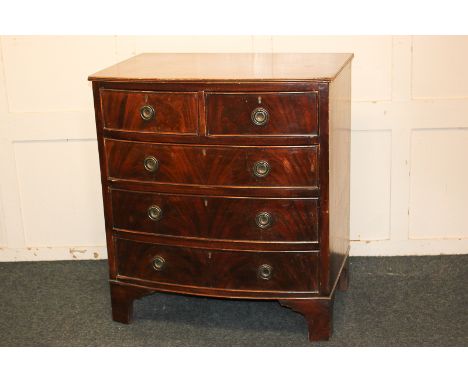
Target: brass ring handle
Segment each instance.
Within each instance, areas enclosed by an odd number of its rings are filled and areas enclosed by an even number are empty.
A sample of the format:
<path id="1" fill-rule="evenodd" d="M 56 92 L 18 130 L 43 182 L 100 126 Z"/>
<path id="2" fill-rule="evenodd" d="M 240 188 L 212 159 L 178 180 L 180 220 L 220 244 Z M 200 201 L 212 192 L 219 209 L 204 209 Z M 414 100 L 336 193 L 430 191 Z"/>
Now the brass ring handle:
<path id="1" fill-rule="evenodd" d="M 159 206 L 155 205 L 153 205 L 148 208 L 147 213 L 149 218 L 154 221 L 159 221 L 162 217 L 162 210 Z"/>
<path id="2" fill-rule="evenodd" d="M 153 107 L 149 105 L 144 105 L 146 106 L 141 107 L 140 111 L 140 115 L 143 120 L 148 121 L 154 118 L 155 114 L 155 111 Z"/>
<path id="3" fill-rule="evenodd" d="M 160 256 L 156 256 L 153 260 L 152 263 L 153 267 L 156 271 L 160 271 L 164 268 L 165 264 L 165 260 L 164 258 Z"/>
<path id="4" fill-rule="evenodd" d="M 144 159 L 144 168 L 149 172 L 155 172 L 158 170 L 159 166 L 159 161 L 153 156 L 149 156 Z"/>
<path id="5" fill-rule="evenodd" d="M 257 226 L 262 229 L 265 229 L 271 226 L 273 222 L 273 219 L 271 214 L 267 212 L 261 212 L 257 214 L 255 220 Z"/>
<path id="6" fill-rule="evenodd" d="M 271 265 L 267 264 L 263 264 L 258 268 L 258 272 L 257 273 L 258 277 L 264 280 L 270 280 L 272 277 L 273 272 L 273 268 Z"/>
<path id="7" fill-rule="evenodd" d="M 264 160 L 260 160 L 255 163 L 253 167 L 253 172 L 255 176 L 261 178 L 267 176 L 269 173 L 271 168 L 268 162 Z"/>
<path id="8" fill-rule="evenodd" d="M 263 126 L 267 124 L 269 119 L 269 113 L 265 108 L 259 107 L 253 110 L 251 114 L 251 119 L 254 124 L 258 126 Z"/>

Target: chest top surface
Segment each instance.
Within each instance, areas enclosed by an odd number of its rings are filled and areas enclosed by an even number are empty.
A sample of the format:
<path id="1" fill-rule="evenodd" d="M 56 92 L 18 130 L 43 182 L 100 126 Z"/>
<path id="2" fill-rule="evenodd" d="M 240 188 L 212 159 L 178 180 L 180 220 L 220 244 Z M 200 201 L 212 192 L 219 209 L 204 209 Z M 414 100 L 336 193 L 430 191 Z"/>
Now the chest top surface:
<path id="1" fill-rule="evenodd" d="M 298 81 L 317 80 L 329 81 L 333 80 L 345 65 L 353 58 L 353 54 L 343 53 L 145 53 L 133 57 L 89 76 L 89 80 L 94 81 L 146 82 L 169 81 L 257 81 L 269 81 L 294 80 Z"/>

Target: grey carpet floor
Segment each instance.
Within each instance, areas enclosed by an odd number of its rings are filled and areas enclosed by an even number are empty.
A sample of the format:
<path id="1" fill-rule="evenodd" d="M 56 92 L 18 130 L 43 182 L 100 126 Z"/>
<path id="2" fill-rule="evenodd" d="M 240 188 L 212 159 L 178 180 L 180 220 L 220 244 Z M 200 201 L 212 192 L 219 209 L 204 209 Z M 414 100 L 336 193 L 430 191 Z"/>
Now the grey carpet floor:
<path id="1" fill-rule="evenodd" d="M 305 322 L 299 314 L 280 306 L 277 302 L 233 301 L 163 294 L 155 294 L 135 302 L 135 322 L 128 326 L 111 321 L 110 300 L 107 280 L 107 263 L 103 261 L 75 261 L 51 262 L 0 263 L 0 346 L 468 346 L 468 255 L 451 256 L 365 258 L 352 256 L 350 265 L 351 279 L 349 292 L 338 292 L 334 310 L 334 333 L 330 342 L 308 343 Z"/>

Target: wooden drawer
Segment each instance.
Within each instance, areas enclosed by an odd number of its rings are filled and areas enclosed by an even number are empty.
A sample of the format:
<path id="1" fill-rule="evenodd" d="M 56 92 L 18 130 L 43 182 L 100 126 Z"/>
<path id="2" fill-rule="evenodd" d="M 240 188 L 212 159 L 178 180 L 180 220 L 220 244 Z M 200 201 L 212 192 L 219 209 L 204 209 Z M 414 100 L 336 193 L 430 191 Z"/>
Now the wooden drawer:
<path id="1" fill-rule="evenodd" d="M 305 291 L 311 292 L 318 289 L 318 252 L 261 252 L 210 250 L 183 247 L 169 246 L 116 239 L 116 255 L 118 275 L 141 280 L 182 285 L 189 285 L 237 290 Z"/>
<path id="2" fill-rule="evenodd" d="M 319 263 L 318 252 L 223 252 L 212 253 L 212 285 L 217 288 L 241 290 L 266 290 L 289 291 L 313 291 L 318 290 L 318 271 Z"/>
<path id="3" fill-rule="evenodd" d="M 112 190 L 111 196 L 114 228 L 119 229 L 163 235 L 239 241 L 311 242 L 318 242 L 318 201 L 314 198 L 255 198 L 233 197 L 217 197 L 147 193 L 117 190 Z M 153 219 L 148 216 L 152 211 Z"/>
<path id="4" fill-rule="evenodd" d="M 101 105 L 103 114 L 104 128 L 134 132 L 148 132 L 164 134 L 189 135 L 196 135 L 198 131 L 198 115 L 197 92 L 179 92 L 175 93 L 167 92 L 146 92 L 106 90 L 101 90 Z"/>
<path id="5" fill-rule="evenodd" d="M 194 249 L 151 244 L 126 240 L 116 239 L 116 258 L 118 275 L 133 278 L 166 283 L 186 285 L 209 286 L 211 282 L 208 263 L 209 259 L 206 252 Z"/>
<path id="6" fill-rule="evenodd" d="M 165 183 L 222 186 L 288 187 L 317 187 L 318 182 L 317 169 L 317 147 L 271 147 L 267 148 L 257 147 L 236 147 L 172 145 L 140 143 L 110 140 L 106 140 L 105 144 L 109 177 L 118 179 Z"/>
<path id="7" fill-rule="evenodd" d="M 287 136 L 318 135 L 317 92 L 280 92 L 278 93 L 207 93 L 206 98 L 206 110 L 207 130 L 209 135 L 276 136 Z"/>

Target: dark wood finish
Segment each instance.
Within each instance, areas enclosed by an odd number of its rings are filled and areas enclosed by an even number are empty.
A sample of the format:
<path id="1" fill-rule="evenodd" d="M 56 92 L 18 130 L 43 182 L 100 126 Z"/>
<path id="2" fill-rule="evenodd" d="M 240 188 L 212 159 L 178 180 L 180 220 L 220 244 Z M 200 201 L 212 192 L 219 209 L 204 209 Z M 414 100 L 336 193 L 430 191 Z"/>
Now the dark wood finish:
<path id="1" fill-rule="evenodd" d="M 318 80 L 301 82 L 292 80 L 276 81 L 265 80 L 261 81 L 212 81 L 207 82 L 197 81 L 168 81 L 154 82 L 150 81 L 142 82 L 117 81 L 98 81 L 100 89 L 136 91 L 169 92 L 196 92 L 203 95 L 202 100 L 199 99 L 199 112 L 199 116 L 204 115 L 203 111 L 205 103 L 204 94 L 211 92 L 243 92 L 254 92 L 258 93 L 263 92 L 299 92 L 318 91 L 328 89 L 330 82 L 326 80 Z M 200 107 L 200 103 L 203 103 L 202 107 Z"/>
<path id="2" fill-rule="evenodd" d="M 130 324 L 133 319 L 133 301 L 155 292 L 148 289 L 132 285 L 124 285 L 111 282 L 110 285 L 112 312 L 112 317 L 114 321 L 126 324 Z"/>
<path id="3" fill-rule="evenodd" d="M 212 285 L 216 287 L 231 290 L 260 290 L 302 292 L 309 292 L 318 291 L 318 252 L 312 252 L 308 253 L 302 252 L 291 252 L 287 253 L 281 252 L 223 252 L 212 252 Z M 272 270 L 271 279 L 262 279 L 259 275 L 259 268 L 263 265 L 271 266 Z"/>
<path id="4" fill-rule="evenodd" d="M 202 136 L 198 136 L 186 134 L 181 135 L 169 134 L 160 134 L 156 132 L 139 131 L 117 130 L 107 129 L 103 128 L 104 137 L 119 140 L 127 140 L 143 142 L 186 144 L 198 145 L 202 144 L 207 145 L 227 145 L 248 146 L 253 144 L 252 137 L 247 135 L 229 136 L 212 136 L 208 135 Z M 307 136 L 301 136 L 265 136 L 260 139 L 255 140 L 255 146 L 294 146 L 317 145 L 320 139 L 315 135 Z"/>
<path id="5" fill-rule="evenodd" d="M 106 228 L 113 313 L 115 321 L 127 322 L 131 321 L 133 300 L 156 291 L 215 297 L 277 300 L 304 315 L 309 324 L 309 339 L 315 340 L 327 339 L 331 332 L 331 316 L 335 291 L 348 288 L 350 121 L 350 73 L 352 54 L 150 54 L 135 57 L 92 76 Z M 266 126 L 257 126 L 250 120 L 254 107 L 264 107 L 270 113 Z M 255 216 L 264 210 L 273 214 L 274 224 L 262 230 L 255 224 Z M 253 162 L 266 159 L 272 167 L 266 178 L 253 175 Z M 157 156 L 160 167 L 154 174 L 145 170 L 142 162 L 147 155 Z M 163 209 L 162 220 L 155 221 L 148 219 L 147 208 L 154 203 Z M 140 115 L 140 108 L 149 104 L 155 109 L 155 118 L 145 122 Z M 157 255 L 163 257 L 164 269 L 154 269 L 152 262 Z M 258 272 L 263 264 L 266 274 Z"/>
<path id="6" fill-rule="evenodd" d="M 319 147 L 319 173 L 320 191 L 319 206 L 320 210 L 319 223 L 320 247 L 320 259 L 321 263 L 320 267 L 322 271 L 320 273 L 320 288 L 323 294 L 328 295 L 331 291 L 331 285 L 332 281 L 330 275 L 330 257 L 329 226 L 330 222 L 329 217 L 329 131 L 329 87 L 320 90 L 319 115 L 320 134 Z"/>
<path id="7" fill-rule="evenodd" d="M 235 290 L 220 288 L 202 287 L 191 285 L 181 285 L 155 282 L 142 279 L 131 278 L 117 275 L 115 279 L 109 281 L 114 282 L 124 285 L 132 285 L 146 288 L 151 291 L 164 292 L 207 297 L 233 299 L 268 300 L 272 300 L 276 301 L 282 299 L 299 298 L 304 298 L 315 299 L 320 298 L 318 292 L 309 291 L 305 292 L 295 291 L 294 292 L 288 291 L 254 290 Z"/>
<path id="8" fill-rule="evenodd" d="M 116 257 L 119 276 L 151 282 L 234 290 L 303 291 L 318 291 L 318 252 L 261 252 L 241 251 L 209 250 L 176 246 L 170 246 L 126 240 L 117 240 L 116 247 Z M 272 274 L 270 279 L 263 279 L 258 276 L 259 267 L 266 264 L 272 267 Z M 156 270 L 153 265 L 153 261 L 157 257 L 164 259 L 164 264 L 161 269 Z M 302 273 L 296 270 L 302 268 Z"/>
<path id="9" fill-rule="evenodd" d="M 349 257 L 346 257 L 346 259 L 341 272 L 339 276 L 337 286 L 337 290 L 342 291 L 347 291 L 349 287 Z"/>
<path id="10" fill-rule="evenodd" d="M 334 282 L 338 277 L 341 268 L 348 257 L 350 241 L 349 230 L 350 208 L 350 194 L 351 130 L 351 64 L 347 64 L 330 85 L 329 98 L 329 146 L 328 150 L 329 165 L 328 176 L 329 214 L 329 231 L 328 235 L 329 245 L 329 273 L 328 291 L 332 288 Z"/>
<path id="11" fill-rule="evenodd" d="M 178 184 L 150 182 L 109 178 L 107 182 L 110 188 L 126 189 L 135 191 L 150 192 L 156 192 L 185 194 L 219 196 L 230 195 L 228 196 L 251 197 L 291 198 L 298 198 L 307 197 L 318 198 L 320 194 L 320 190 L 316 187 L 265 187 L 225 185 L 210 185 Z"/>
<path id="12" fill-rule="evenodd" d="M 333 300 L 329 299 L 309 299 L 305 298 L 303 299 L 297 299 L 279 300 L 280 304 L 293 310 L 303 315 L 307 322 L 308 326 L 309 341 L 321 341 L 328 340 L 332 332 L 332 324 Z"/>
<path id="13" fill-rule="evenodd" d="M 242 251 L 255 251 L 259 252 L 268 251 L 298 252 L 305 251 L 319 251 L 319 242 L 278 242 L 244 241 L 233 240 L 211 239 L 208 240 L 204 238 L 194 237 L 187 237 L 183 238 L 176 236 L 156 236 L 151 233 L 136 232 L 116 229 L 113 232 L 113 236 L 120 238 L 151 243 L 157 243 L 172 246 L 176 245 L 194 248 L 209 249 L 218 249 Z"/>
<path id="14" fill-rule="evenodd" d="M 304 92 L 274 93 L 206 93 L 206 113 L 208 135 L 214 136 L 221 135 L 244 135 L 261 139 L 265 136 L 284 135 L 317 135 L 317 92 Z M 256 126 L 252 120 L 252 112 L 259 107 L 264 108 L 269 115 L 267 123 L 262 126 Z"/>
<path id="15" fill-rule="evenodd" d="M 207 251 L 204 250 L 182 247 L 158 245 L 133 241 L 123 240 L 117 240 L 116 247 L 116 255 L 118 272 L 119 276 L 173 284 L 204 286 L 212 286 L 209 258 Z M 156 256 L 159 256 L 165 260 L 164 264 L 160 270 L 156 270 L 153 266 L 153 262 Z"/>
<path id="16" fill-rule="evenodd" d="M 163 183 L 233 187 L 302 187 L 313 188 L 318 186 L 318 153 L 317 146 L 297 147 L 287 147 L 201 146 L 138 143 L 105 139 L 105 143 L 109 178 Z M 262 160 L 268 162 L 271 168 L 268 174 L 262 178 L 254 175 L 254 167 L 255 163 Z M 144 159 L 149 156 L 154 156 L 159 162 L 159 168 L 154 172 L 150 172 L 144 168 Z"/>
<path id="17" fill-rule="evenodd" d="M 308 301 L 315 300 L 334 300 L 335 290 L 328 296 L 323 296 L 320 292 L 310 291 L 301 292 L 299 291 L 281 291 L 259 290 L 235 290 L 222 288 L 202 287 L 191 285 L 180 285 L 154 282 L 143 279 L 129 278 L 121 275 L 117 275 L 111 282 L 120 284 L 147 288 L 148 290 L 153 291 L 168 292 L 209 297 L 216 297 L 234 299 L 251 299 L 274 300 L 290 300 L 307 299 Z"/>
<path id="18" fill-rule="evenodd" d="M 143 92 L 127 91 L 101 90 L 101 101 L 105 129 L 116 130 L 146 132 L 151 132 L 161 134 L 197 135 L 198 121 L 198 116 L 197 93 L 183 92 L 174 93 L 168 92 Z M 149 120 L 144 120 L 140 114 L 140 109 L 147 105 L 153 107 L 155 112 L 154 117 Z"/>
<path id="19" fill-rule="evenodd" d="M 99 83 L 93 82 L 93 94 L 95 113 L 97 139 L 100 162 L 100 168 L 102 192 L 104 214 L 105 216 L 105 226 L 107 250 L 108 256 L 109 272 L 110 280 L 114 279 L 116 275 L 116 271 L 114 251 L 114 245 L 112 231 L 112 212 L 110 194 L 110 189 L 107 185 L 107 180 L 108 176 L 107 172 L 107 168 L 105 164 L 105 152 L 103 134 L 103 123 L 100 94 L 100 87 Z"/>
<path id="20" fill-rule="evenodd" d="M 318 212 L 317 199 L 309 198 L 280 199 L 197 196 L 133 192 L 118 190 L 112 190 L 112 203 L 114 228 L 132 231 L 183 237 L 192 237 L 249 241 L 295 242 L 316 242 L 318 238 Z M 256 215 L 265 211 L 271 214 L 273 222 L 269 228 L 259 228 L 256 224 Z M 160 220 L 151 220 L 148 216 L 148 208 L 153 205 L 160 207 L 162 211 L 162 216 Z"/>

